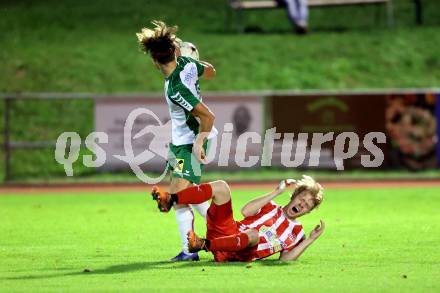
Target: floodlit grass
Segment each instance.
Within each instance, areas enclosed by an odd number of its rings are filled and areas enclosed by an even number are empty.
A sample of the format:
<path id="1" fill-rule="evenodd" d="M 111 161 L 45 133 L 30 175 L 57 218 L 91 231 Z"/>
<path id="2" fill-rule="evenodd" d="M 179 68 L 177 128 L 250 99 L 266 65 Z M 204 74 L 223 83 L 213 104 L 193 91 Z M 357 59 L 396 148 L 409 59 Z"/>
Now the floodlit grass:
<path id="1" fill-rule="evenodd" d="M 274 258 L 252 263 L 215 264 L 210 254 L 202 253 L 202 261 L 195 263 L 167 263 L 167 259 L 175 255 L 180 248 L 174 216 L 159 214 L 153 202 L 142 193 L 43 194 L 36 196 L 4 195 L 0 197 L 0 292 L 58 291 L 74 292 L 83 291 L 130 291 L 229 292 L 234 291 L 259 292 L 263 291 L 286 292 L 393 292 L 438 292 L 440 288 L 438 273 L 440 266 L 440 255 L 438 251 L 440 220 L 438 209 L 440 202 L 440 190 L 436 188 L 390 188 L 366 190 L 357 189 L 327 190 L 325 201 L 319 209 L 302 219 L 307 232 L 322 218 L 326 221 L 327 229 L 321 238 L 295 263 L 280 263 Z M 265 191 L 261 190 L 235 190 L 232 195 L 237 218 L 239 208 L 249 199 Z M 204 234 L 202 219 L 197 217 L 195 229 Z M 288 194 L 278 200 L 281 205 L 286 202 Z"/>

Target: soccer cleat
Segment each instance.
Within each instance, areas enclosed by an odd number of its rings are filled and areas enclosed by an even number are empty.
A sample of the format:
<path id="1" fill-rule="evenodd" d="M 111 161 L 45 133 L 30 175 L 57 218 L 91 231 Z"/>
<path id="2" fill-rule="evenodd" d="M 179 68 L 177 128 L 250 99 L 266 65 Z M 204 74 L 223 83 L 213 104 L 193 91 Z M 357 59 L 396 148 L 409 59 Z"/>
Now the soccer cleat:
<path id="1" fill-rule="evenodd" d="M 171 259 L 169 260 L 173 262 L 186 261 L 199 261 L 199 257 L 197 253 L 190 253 L 188 254 L 183 251 L 178 254 L 178 255 Z"/>
<path id="2" fill-rule="evenodd" d="M 153 186 L 151 194 L 154 201 L 155 200 L 156 201 L 158 205 L 158 209 L 162 212 L 169 212 L 173 204 L 171 195 L 167 192 L 160 191 L 159 187 L 157 186 Z"/>
<path id="3" fill-rule="evenodd" d="M 187 236 L 188 242 L 188 248 L 189 252 L 193 253 L 203 250 L 207 251 L 206 243 L 206 239 L 201 238 L 196 235 L 194 231 L 190 231 L 189 233 L 188 231 L 188 238 Z"/>

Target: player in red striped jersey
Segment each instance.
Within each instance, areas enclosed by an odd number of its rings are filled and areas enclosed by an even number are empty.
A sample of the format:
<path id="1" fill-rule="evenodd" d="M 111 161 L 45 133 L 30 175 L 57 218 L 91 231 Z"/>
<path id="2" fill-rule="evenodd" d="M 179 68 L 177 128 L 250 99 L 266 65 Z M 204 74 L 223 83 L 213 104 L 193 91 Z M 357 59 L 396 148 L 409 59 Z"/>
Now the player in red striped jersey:
<path id="1" fill-rule="evenodd" d="M 283 180 L 275 190 L 268 193 L 247 203 L 241 210 L 244 219 L 240 221 L 235 221 L 233 215 L 230 190 L 228 184 L 224 181 L 216 181 L 190 187 L 175 194 L 171 194 L 159 191 L 158 187 L 153 187 L 152 194 L 162 212 L 168 212 L 174 204 L 195 204 L 213 198 L 207 214 L 207 232 L 206 239 L 198 237 L 193 231 L 188 233 L 189 249 L 192 253 L 202 250 L 213 252 L 215 261 L 219 262 L 228 261 L 251 261 L 264 258 L 279 252 L 281 260 L 296 260 L 322 233 L 325 227 L 323 221 L 313 229 L 307 239 L 302 226 L 296 219 L 310 212 L 322 202 L 323 196 L 323 187 L 309 176 L 305 176 L 300 180 L 296 181 L 292 179 Z M 288 185 L 295 185 L 295 189 L 288 204 L 282 207 L 271 201 L 276 197 L 284 192 Z"/>

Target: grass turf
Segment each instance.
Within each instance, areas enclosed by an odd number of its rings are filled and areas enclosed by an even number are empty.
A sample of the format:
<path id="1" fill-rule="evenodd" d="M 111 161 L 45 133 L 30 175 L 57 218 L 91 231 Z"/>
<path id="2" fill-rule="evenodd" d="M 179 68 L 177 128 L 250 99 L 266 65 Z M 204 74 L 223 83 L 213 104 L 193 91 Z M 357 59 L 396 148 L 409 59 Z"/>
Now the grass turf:
<path id="1" fill-rule="evenodd" d="M 91 2 L 86 0 L 47 1 L 27 1 L 6 1 L 0 4 L 0 30 L 2 77 L 0 81 L 0 92 L 42 91 L 83 92 L 116 92 L 163 91 L 163 79 L 150 61 L 137 48 L 135 33 L 153 19 L 161 19 L 180 26 L 180 36 L 197 44 L 202 58 L 212 62 L 216 66 L 218 73 L 216 81 L 202 84 L 203 90 L 296 89 L 331 89 L 409 87 L 436 87 L 440 78 L 438 68 L 440 61 L 437 51 L 439 40 L 439 3 L 434 0 L 423 1 L 425 12 L 425 26 L 416 27 L 413 23 L 413 7 L 411 1 L 395 0 L 396 26 L 392 29 L 387 29 L 382 20 L 375 24 L 375 15 L 378 11 L 382 17 L 384 11 L 371 6 L 335 7 L 328 9 L 312 9 L 310 13 L 311 34 L 305 37 L 295 36 L 283 9 L 246 12 L 246 23 L 250 26 L 260 26 L 263 32 L 241 35 L 226 29 L 228 11 L 225 0 L 204 1 L 200 0 L 169 0 L 165 1 L 135 0 L 124 3 L 114 0 L 100 0 Z"/>
<path id="2" fill-rule="evenodd" d="M 328 292 L 438 292 L 440 288 L 438 273 L 440 266 L 440 256 L 438 252 L 440 217 L 437 210 L 440 203 L 440 190 L 436 188 L 410 188 L 403 190 L 390 188 L 373 190 L 351 189 L 328 190 L 322 207 L 302 220 L 307 232 L 322 218 L 326 221 L 327 229 L 321 238 L 295 263 L 280 263 L 274 258 L 252 263 L 237 263 L 217 264 L 213 262 L 211 255 L 203 253 L 199 263 L 169 263 L 165 261 L 179 250 L 177 231 L 173 215 L 159 215 L 154 204 L 141 193 L 95 193 L 80 195 L 70 193 L 32 196 L 0 196 L 0 291 L 20 291 L 143 291 L 227 291 L 322 292 L 324 288 Z M 264 190 L 235 190 L 232 195 L 237 217 L 239 208 L 248 200 Z M 198 232 L 203 231 L 203 224 L 199 216 L 196 221 Z M 288 199 L 286 193 L 278 202 L 282 204 Z M 84 269 L 92 271 L 87 274 Z"/>

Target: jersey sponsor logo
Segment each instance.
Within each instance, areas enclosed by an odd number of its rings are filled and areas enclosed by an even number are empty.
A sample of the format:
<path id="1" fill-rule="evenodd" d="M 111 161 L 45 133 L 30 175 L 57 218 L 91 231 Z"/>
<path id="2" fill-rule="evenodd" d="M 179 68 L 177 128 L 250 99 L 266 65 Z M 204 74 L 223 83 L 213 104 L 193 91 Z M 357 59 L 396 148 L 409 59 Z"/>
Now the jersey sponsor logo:
<path id="1" fill-rule="evenodd" d="M 195 67 L 192 67 L 190 72 L 188 72 L 185 76 L 185 82 L 189 84 L 191 84 L 193 80 L 197 77 L 197 71 Z"/>
<path id="2" fill-rule="evenodd" d="M 268 227 L 264 225 L 260 227 L 259 231 L 259 235 L 263 236 L 269 245 L 269 249 L 271 253 L 274 253 L 282 250 L 282 243 L 278 238 L 276 232 L 277 231 L 274 231 L 273 227 Z"/>
<path id="3" fill-rule="evenodd" d="M 184 82 L 187 84 L 192 84 L 194 79 L 198 78 L 197 77 L 197 70 L 195 66 L 191 66 L 190 70 L 189 72 L 185 72 Z"/>
<path id="4" fill-rule="evenodd" d="M 183 169 L 185 160 L 180 158 L 174 158 L 176 159 L 171 162 L 172 171 L 175 173 L 182 174 Z"/>
<path id="5" fill-rule="evenodd" d="M 184 161 L 186 160 L 177 158 L 177 163 L 176 167 L 177 171 L 181 173 L 183 171 L 184 163 Z"/>
<path id="6" fill-rule="evenodd" d="M 170 96 L 170 98 L 185 109 L 189 111 L 191 111 L 193 107 L 182 97 L 180 93 L 175 94 L 177 95 Z"/>
<path id="7" fill-rule="evenodd" d="M 198 83 L 198 74 L 196 65 L 193 63 L 188 63 L 180 73 L 180 78 L 182 83 L 190 90 L 193 95 L 200 99 L 200 89 Z"/>

